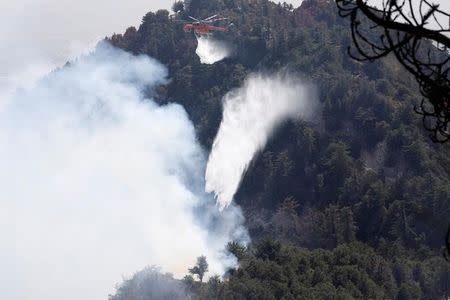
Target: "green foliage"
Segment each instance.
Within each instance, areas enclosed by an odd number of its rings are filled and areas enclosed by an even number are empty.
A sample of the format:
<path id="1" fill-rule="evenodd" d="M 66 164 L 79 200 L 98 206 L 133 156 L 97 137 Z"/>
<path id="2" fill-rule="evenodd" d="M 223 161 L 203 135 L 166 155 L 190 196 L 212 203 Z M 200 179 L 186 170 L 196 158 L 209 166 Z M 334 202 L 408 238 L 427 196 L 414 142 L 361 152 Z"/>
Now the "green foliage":
<path id="1" fill-rule="evenodd" d="M 125 281 L 119 288 L 116 296 L 110 296 L 110 300 L 133 299 L 182 299 L 177 297 L 196 299 L 390 299 L 439 299 L 448 292 L 448 283 L 450 279 L 450 267 L 440 256 L 424 260 L 397 259 L 395 263 L 385 258 L 363 243 L 355 242 L 339 245 L 331 251 L 327 250 L 308 250 L 282 244 L 270 239 L 265 239 L 248 249 L 246 255 L 240 261 L 240 268 L 231 271 L 225 281 L 218 276 L 212 276 L 206 283 L 196 282 L 192 276 L 188 275 L 181 281 L 174 280 L 170 275 L 163 275 L 154 269 L 147 269 L 138 273 L 130 280 Z"/>
<path id="2" fill-rule="evenodd" d="M 109 300 L 146 300 L 150 299 L 171 300 L 183 300 L 187 298 L 188 294 L 184 284 L 179 281 L 174 279 L 171 274 L 162 274 L 159 269 L 154 267 L 149 267 L 137 273 L 131 278 L 126 280 L 117 287 L 116 295 L 109 295 Z"/>
<path id="3" fill-rule="evenodd" d="M 176 1 L 172 6 L 172 11 L 176 13 L 184 11 L 184 3 L 181 1 Z"/>
<path id="4" fill-rule="evenodd" d="M 444 262 L 442 258 L 436 258 L 431 261 L 420 261 L 408 262 L 415 265 L 414 271 L 406 266 L 405 262 L 393 264 L 362 243 L 355 242 L 338 246 L 332 251 L 317 250 L 313 251 L 305 250 L 290 246 L 283 246 L 274 241 L 264 240 L 255 246 L 253 250 L 254 254 L 241 261 L 241 266 L 234 274 L 222 287 L 220 299 L 296 299 L 300 298 L 317 299 L 418 299 L 428 290 L 427 283 L 421 277 L 430 267 L 437 260 Z M 442 278 L 448 279 L 449 265 L 442 265 L 442 269 L 438 272 Z M 443 295 L 446 287 L 442 286 L 439 291 L 434 291 L 433 295 Z"/>
<path id="5" fill-rule="evenodd" d="M 226 250 L 233 255 L 239 260 L 242 260 L 247 254 L 247 248 L 243 245 L 240 244 L 240 243 L 233 241 L 234 242 L 229 242 L 227 245 Z"/>
<path id="6" fill-rule="evenodd" d="M 205 256 L 201 256 L 197 258 L 197 260 L 196 265 L 192 268 L 189 269 L 189 272 L 193 275 L 197 275 L 201 283 L 203 280 L 203 278 L 206 272 L 208 272 L 208 264 Z"/>
<path id="7" fill-rule="evenodd" d="M 347 48 L 351 40 L 347 21 L 338 16 L 333 0 L 305 0 L 298 9 L 264 0 L 193 0 L 184 8 L 188 14 L 203 17 L 218 13 L 229 18 L 235 25 L 229 33 L 217 34 L 217 38 L 227 41 L 235 47 L 235 55 L 213 65 L 202 65 L 195 53 L 196 41 L 194 36 L 183 32 L 181 24 L 170 19 L 167 11 L 146 14 L 140 27 L 128 29 L 124 35 L 115 35 L 108 40 L 115 45 L 136 54 L 147 54 L 167 64 L 170 72 L 170 83 L 149 94 L 162 103 L 177 102 L 184 106 L 194 124 L 201 143 L 207 148 L 211 146 L 222 116 L 222 97 L 231 90 L 241 85 L 248 74 L 262 70 L 269 72 L 285 67 L 291 71 L 313 79 L 320 92 L 321 112 L 313 122 L 292 122 L 285 124 L 249 168 L 236 197 L 244 211 L 252 239 L 263 241 L 248 249 L 237 244 L 229 244 L 227 249 L 237 257 L 241 265 L 239 269 L 230 271 L 229 278 L 223 282 L 199 283 L 187 278 L 193 293 L 204 299 L 324 299 L 380 298 L 391 299 L 440 299 L 448 292 L 450 283 L 448 267 L 440 256 L 450 213 L 450 145 L 436 145 L 431 143 L 412 107 L 420 101 L 416 83 L 391 57 L 368 64 L 357 63 L 348 57 Z"/>

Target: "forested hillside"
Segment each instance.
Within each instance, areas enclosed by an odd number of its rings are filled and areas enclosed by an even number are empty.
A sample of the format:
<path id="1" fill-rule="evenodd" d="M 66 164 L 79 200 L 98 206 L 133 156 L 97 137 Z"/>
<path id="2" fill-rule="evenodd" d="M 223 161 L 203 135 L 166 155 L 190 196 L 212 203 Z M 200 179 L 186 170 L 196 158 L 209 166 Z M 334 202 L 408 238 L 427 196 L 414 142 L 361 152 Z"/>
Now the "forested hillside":
<path id="1" fill-rule="evenodd" d="M 221 120 L 223 95 L 241 84 L 251 72 L 276 72 L 283 68 L 313 81 L 318 87 L 322 111 L 313 122 L 289 122 L 280 129 L 249 169 L 235 199 L 243 208 L 253 243 L 248 249 L 233 243 L 229 248 L 241 261 L 240 269 L 229 271 L 228 279 L 223 282 L 214 276 L 205 285 L 186 277 L 186 293 L 195 298 L 212 299 L 441 299 L 450 295 L 450 264 L 442 258 L 442 249 L 450 214 L 450 144 L 438 145 L 432 143 L 412 107 L 421 100 L 415 82 L 394 59 L 389 58 L 373 63 L 359 63 L 348 57 L 347 48 L 351 43 L 348 21 L 339 17 L 334 2 L 325 0 L 305 0 L 299 8 L 263 0 L 192 0 L 186 9 L 170 19 L 168 10 L 145 14 L 139 29 L 129 28 L 124 35 L 115 35 L 108 39 L 112 44 L 135 54 L 146 54 L 168 65 L 171 81 L 158 89 L 157 100 L 182 103 L 195 125 L 200 141 L 206 149 L 210 148 Z M 228 17 L 235 23 L 229 33 L 216 35 L 234 45 L 234 56 L 212 65 L 202 65 L 195 53 L 196 38 L 183 32 L 182 25 L 174 20 L 188 14 L 205 17 L 215 13 Z M 131 292 L 133 279 L 125 283 L 113 299 L 149 299 L 142 284 Z"/>

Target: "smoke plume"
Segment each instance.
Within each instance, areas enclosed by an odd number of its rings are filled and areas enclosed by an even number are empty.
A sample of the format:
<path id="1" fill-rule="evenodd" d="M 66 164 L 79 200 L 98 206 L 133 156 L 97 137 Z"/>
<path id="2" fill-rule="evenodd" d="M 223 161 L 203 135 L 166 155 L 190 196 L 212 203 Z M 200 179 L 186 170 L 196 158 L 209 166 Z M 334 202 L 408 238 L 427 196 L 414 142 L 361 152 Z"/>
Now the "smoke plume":
<path id="1" fill-rule="evenodd" d="M 218 213 L 213 199 L 204 193 L 205 154 L 197 142 L 193 126 L 183 108 L 175 104 L 160 106 L 144 96 L 143 91 L 166 82 L 167 71 L 160 63 L 146 56 L 136 57 L 103 44 L 90 54 L 40 80 L 33 88 L 16 91 L 0 107 L 0 217 L 0 287 L 2 298 L 12 300 L 105 299 L 122 278 L 147 265 L 158 265 L 165 271 L 182 277 L 194 263 L 197 256 L 206 255 L 210 266 L 210 274 L 221 274 L 236 262 L 221 251 L 227 241 L 246 237 L 240 211 L 236 206 L 222 214 Z"/>
<path id="2" fill-rule="evenodd" d="M 204 64 L 213 64 L 222 60 L 230 55 L 231 51 L 228 45 L 224 42 L 217 40 L 212 37 L 208 36 L 197 36 L 198 45 L 196 51 L 201 63 Z"/>
<path id="3" fill-rule="evenodd" d="M 225 208 L 231 203 L 241 181 L 242 177 L 256 153 L 264 147 L 268 139 L 275 129 L 284 121 L 288 119 L 308 118 L 312 116 L 316 102 L 313 87 L 294 77 L 286 74 L 280 74 L 269 76 L 255 74 L 248 77 L 242 87 L 227 94 L 223 99 L 224 105 L 223 118 L 212 148 L 206 170 L 206 191 L 214 193 L 221 209 Z"/>

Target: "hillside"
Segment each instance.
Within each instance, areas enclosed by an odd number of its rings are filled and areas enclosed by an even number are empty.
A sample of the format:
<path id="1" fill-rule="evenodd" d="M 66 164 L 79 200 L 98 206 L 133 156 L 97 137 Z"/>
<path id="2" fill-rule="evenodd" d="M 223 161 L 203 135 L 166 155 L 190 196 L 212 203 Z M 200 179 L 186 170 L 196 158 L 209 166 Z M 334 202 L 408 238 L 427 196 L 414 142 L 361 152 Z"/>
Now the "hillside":
<path id="1" fill-rule="evenodd" d="M 187 280 L 187 294 L 203 299 L 347 299 L 355 298 L 400 299 L 438 299 L 448 296 L 450 288 L 450 265 L 441 257 L 450 209 L 450 144 L 440 145 L 433 144 L 423 129 L 420 117 L 412 109 L 420 100 L 416 84 L 393 59 L 389 58 L 371 64 L 354 62 L 346 53 L 351 40 L 347 22 L 339 17 L 334 2 L 323 0 L 305 0 L 298 9 L 264 0 L 191 0 L 188 14 L 203 17 L 217 13 L 229 17 L 235 25 L 230 33 L 217 35 L 234 46 L 234 56 L 212 65 L 202 65 L 195 53 L 196 41 L 193 35 L 184 33 L 180 24 L 169 17 L 169 12 L 163 10 L 145 15 L 139 28 L 130 28 L 122 35 L 115 35 L 108 39 L 115 46 L 135 54 L 145 54 L 161 61 L 169 68 L 170 83 L 159 87 L 155 96 L 161 103 L 176 102 L 184 106 L 193 122 L 202 145 L 209 150 L 220 124 L 222 111 L 222 97 L 232 89 L 240 86 L 247 75 L 254 72 L 275 72 L 284 69 L 314 81 L 320 93 L 321 112 L 313 122 L 289 122 L 283 125 L 249 169 L 235 199 L 243 209 L 253 242 L 249 250 L 233 244 L 229 247 L 242 263 L 239 269 L 230 271 L 228 280 L 223 282 L 213 277 L 206 285 Z M 113 299 L 150 299 L 144 294 L 131 298 L 129 293 L 140 294 L 139 288 L 132 289 L 132 280 L 125 283 Z"/>

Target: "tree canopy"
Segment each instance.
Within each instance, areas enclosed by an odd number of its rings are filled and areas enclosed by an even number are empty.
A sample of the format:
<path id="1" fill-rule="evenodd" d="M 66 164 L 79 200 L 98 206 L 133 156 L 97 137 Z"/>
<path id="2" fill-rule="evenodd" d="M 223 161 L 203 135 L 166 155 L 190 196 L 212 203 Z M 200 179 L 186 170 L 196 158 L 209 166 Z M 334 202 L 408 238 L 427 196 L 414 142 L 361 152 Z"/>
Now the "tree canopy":
<path id="1" fill-rule="evenodd" d="M 185 12 L 202 18 L 217 13 L 230 18 L 235 25 L 230 32 L 215 37 L 233 45 L 236 50 L 233 56 L 213 65 L 202 65 L 195 53 L 196 38 L 183 32 L 182 25 L 169 17 L 166 11 L 150 12 L 145 15 L 140 26 L 108 39 L 112 44 L 135 54 L 145 54 L 156 58 L 168 66 L 171 80 L 151 95 L 160 103 L 176 102 L 184 106 L 194 124 L 200 141 L 206 150 L 210 148 L 222 117 L 222 96 L 242 84 L 248 74 L 255 72 L 275 72 L 287 66 L 292 72 L 312 79 L 320 92 L 320 112 L 313 122 L 296 121 L 284 124 L 252 163 L 235 198 L 244 211 L 247 227 L 254 243 L 248 247 L 236 244 L 227 247 L 240 261 L 240 267 L 229 271 L 226 281 L 213 277 L 204 283 L 198 282 L 188 275 L 185 280 L 194 299 L 295 299 L 299 296 L 317 299 L 385 298 L 408 299 L 437 299 L 448 295 L 449 269 L 442 256 L 450 211 L 450 144 L 437 144 L 430 140 L 413 108 L 422 103 L 421 88 L 414 76 L 406 72 L 395 56 L 388 55 L 369 63 L 361 63 L 348 56 L 347 48 L 352 42 L 349 19 L 341 18 L 334 2 L 323 0 L 305 0 L 299 8 L 294 9 L 286 4 L 278 4 L 265 0 L 190 0 Z"/>
<path id="2" fill-rule="evenodd" d="M 207 274 L 208 270 L 208 264 L 205 256 L 201 256 L 197 258 L 197 260 L 196 265 L 192 268 L 189 269 L 189 273 L 190 273 L 193 275 L 197 275 L 200 281 L 203 282 L 203 278 L 206 272 Z"/>
<path id="3" fill-rule="evenodd" d="M 372 61 L 386 56 L 392 53 L 408 72 L 412 74 L 419 83 L 420 91 L 424 98 L 419 106 L 414 110 L 423 116 L 423 123 L 426 129 L 430 131 L 434 142 L 447 142 L 450 138 L 450 79 L 449 75 L 450 67 L 450 39 L 448 35 L 450 28 L 448 20 L 450 13 L 439 9 L 439 5 L 426 0 L 383 1 L 380 7 L 370 6 L 366 0 L 336 0 L 341 16 L 350 17 L 353 42 L 359 56 L 353 57 L 362 61 L 367 60 Z"/>

